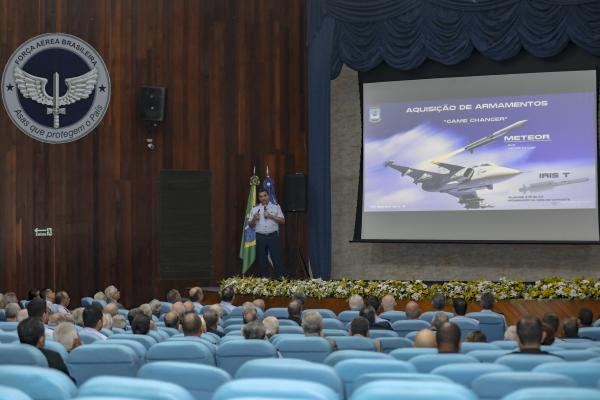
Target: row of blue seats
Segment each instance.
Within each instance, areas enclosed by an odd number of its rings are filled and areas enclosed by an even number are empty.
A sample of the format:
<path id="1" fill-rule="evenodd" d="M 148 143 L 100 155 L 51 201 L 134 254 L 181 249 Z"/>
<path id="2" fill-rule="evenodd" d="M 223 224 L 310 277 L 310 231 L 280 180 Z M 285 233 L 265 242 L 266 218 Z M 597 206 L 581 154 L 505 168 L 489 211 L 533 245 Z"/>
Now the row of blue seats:
<path id="1" fill-rule="evenodd" d="M 14 366 L 0 366 L 0 398 L 44 400 L 49 399 L 58 400 L 92 396 L 112 396 L 120 398 L 155 400 L 177 399 L 182 400 L 255 398 L 268 399 L 317 399 L 321 400 L 412 399 L 490 400 L 505 399 L 574 399 L 583 400 L 600 398 L 600 391 L 593 389 L 600 387 L 600 368 L 592 363 L 550 363 L 539 366 L 533 372 L 516 372 L 501 364 L 445 364 L 426 373 L 419 372 L 411 363 L 395 360 L 355 358 L 341 361 L 332 366 L 291 359 L 257 359 L 246 362 L 233 375 L 211 366 L 177 362 L 155 362 L 142 366 L 133 377 L 99 376 L 90 379 L 78 388 L 63 373 L 40 367 Z M 524 397 L 515 393 L 526 388 L 542 388 L 547 392 L 534 391 L 538 397 Z M 16 388 L 25 394 L 13 393 L 7 398 L 5 386 Z M 450 357 L 457 355 L 438 355 Z"/>

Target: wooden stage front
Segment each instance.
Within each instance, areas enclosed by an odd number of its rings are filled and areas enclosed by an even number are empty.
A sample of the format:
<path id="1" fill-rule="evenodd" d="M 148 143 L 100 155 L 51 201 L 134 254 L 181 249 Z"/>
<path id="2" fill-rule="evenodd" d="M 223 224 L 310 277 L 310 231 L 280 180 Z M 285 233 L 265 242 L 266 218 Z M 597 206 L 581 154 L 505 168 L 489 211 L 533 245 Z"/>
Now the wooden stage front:
<path id="1" fill-rule="evenodd" d="M 577 316 L 579 309 L 583 307 L 587 307 L 593 311 L 595 320 L 600 316 L 600 301 L 596 300 L 506 300 L 496 302 L 495 310 L 505 315 L 509 325 L 515 324 L 521 316 L 528 315 L 533 315 L 541 318 L 546 313 L 553 313 L 559 316 L 561 319 L 568 316 Z M 346 299 L 333 298 L 316 299 L 309 298 L 306 302 L 305 308 L 326 308 L 338 313 L 349 308 Z M 273 297 L 269 298 L 262 298 L 265 300 L 267 309 L 273 307 L 286 307 L 291 299 L 284 297 Z M 209 292 L 205 294 L 204 304 L 212 304 L 219 301 L 216 293 Z M 236 296 L 234 304 L 239 305 L 246 301 L 253 301 L 256 297 L 250 296 Z M 418 301 L 423 311 L 427 311 L 432 310 L 430 301 Z M 469 303 L 468 312 L 480 311 L 479 303 Z M 403 310 L 407 300 L 397 301 L 396 310 Z M 451 303 L 446 306 L 446 311 L 452 311 Z"/>

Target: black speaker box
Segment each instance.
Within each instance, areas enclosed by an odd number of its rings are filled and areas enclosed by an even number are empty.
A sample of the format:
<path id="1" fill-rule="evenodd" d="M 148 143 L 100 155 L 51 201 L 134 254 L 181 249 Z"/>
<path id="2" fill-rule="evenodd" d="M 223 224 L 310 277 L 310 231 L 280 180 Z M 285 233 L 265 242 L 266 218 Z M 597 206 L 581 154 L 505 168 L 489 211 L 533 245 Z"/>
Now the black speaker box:
<path id="1" fill-rule="evenodd" d="M 293 174 L 289 174 L 284 177 L 285 210 L 291 212 L 299 212 L 306 211 L 306 176 L 302 173 L 295 173 Z"/>
<path id="2" fill-rule="evenodd" d="M 166 115 L 166 103 L 167 91 L 165 87 L 150 87 L 146 86 L 141 88 L 139 100 L 139 104 L 140 116 L 143 121 L 152 122 L 164 122 Z"/>

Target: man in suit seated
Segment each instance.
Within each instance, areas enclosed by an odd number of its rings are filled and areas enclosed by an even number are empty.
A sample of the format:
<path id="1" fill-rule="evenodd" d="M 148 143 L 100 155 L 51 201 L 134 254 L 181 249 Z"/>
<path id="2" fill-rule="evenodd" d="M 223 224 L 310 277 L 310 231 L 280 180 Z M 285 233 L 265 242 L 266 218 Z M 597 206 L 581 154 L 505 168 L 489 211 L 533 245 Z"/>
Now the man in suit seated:
<path id="1" fill-rule="evenodd" d="M 376 314 L 374 308 L 370 306 L 365 306 L 359 311 L 359 316 L 364 318 L 368 321 L 370 329 L 381 329 L 390 330 L 392 329 L 390 324 L 387 320 L 382 320 L 379 322 L 376 321 Z"/>
<path id="2" fill-rule="evenodd" d="M 195 313 L 189 313 L 184 316 L 181 324 L 184 336 L 191 336 L 200 337 L 206 330 L 203 319 Z"/>
<path id="3" fill-rule="evenodd" d="M 436 340 L 438 351 L 438 353 L 459 353 L 460 351 L 461 330 L 457 325 L 451 322 L 447 322 L 442 324 L 436 332 Z"/>
<path id="4" fill-rule="evenodd" d="M 69 372 L 60 354 L 54 351 L 44 348 L 45 344 L 45 338 L 44 325 L 40 318 L 36 317 L 29 317 L 18 324 L 17 330 L 20 342 L 26 344 L 33 346 L 40 350 L 47 360 L 49 367 L 56 369 L 64 373 L 72 379 L 69 374 Z"/>
<path id="5" fill-rule="evenodd" d="M 28 316 L 30 317 L 39 318 L 45 326 L 45 336 L 51 339 L 53 334 L 53 330 L 46 325 L 48 322 L 49 316 L 48 309 L 46 301 L 39 298 L 37 298 L 30 301 L 27 305 Z"/>
<path id="6" fill-rule="evenodd" d="M 261 321 L 255 320 L 250 322 L 243 326 L 242 330 L 242 334 L 245 339 L 255 339 L 264 340 L 266 337 L 266 329 L 264 325 Z"/>
<path id="7" fill-rule="evenodd" d="M 406 304 L 405 309 L 406 319 L 409 320 L 418 320 L 421 314 L 421 310 L 420 307 L 418 303 L 414 301 L 410 301 Z"/>
<path id="8" fill-rule="evenodd" d="M 302 326 L 305 336 L 314 336 L 323 337 L 323 318 L 319 313 L 315 312 L 308 312 L 304 317 L 302 321 Z M 332 339 L 327 338 L 330 344 L 333 351 L 337 350 L 337 346 L 336 342 Z"/>
<path id="9" fill-rule="evenodd" d="M 220 337 L 226 336 L 224 332 L 218 330 L 218 323 L 219 317 L 217 311 L 212 308 L 209 308 L 203 311 L 203 317 L 207 328 L 207 332 L 212 333 Z"/>
<path id="10" fill-rule="evenodd" d="M 506 320 L 503 314 L 498 313 L 493 310 L 496 300 L 494 294 L 490 292 L 486 292 L 482 294 L 480 301 L 481 311 L 483 313 L 488 313 L 500 316 L 504 320 L 504 325 L 503 329 L 506 329 L 507 325 Z"/>
<path id="11" fill-rule="evenodd" d="M 293 300 L 289 303 L 288 308 L 288 319 L 293 321 L 297 323 L 297 324 L 301 326 L 302 324 L 302 315 L 303 307 L 301 302 L 297 300 Z"/>
<path id="12" fill-rule="evenodd" d="M 361 316 L 354 318 L 351 322 L 349 330 L 349 336 L 358 336 L 366 338 L 369 338 L 369 329 L 370 325 L 368 320 Z M 381 352 L 381 344 L 380 340 L 375 339 L 373 341 L 378 352 Z M 363 310 L 367 308 L 373 309 L 369 306 L 368 306 L 363 308 Z"/>
<path id="13" fill-rule="evenodd" d="M 471 321 L 479 327 L 479 321 L 475 319 L 467 317 L 466 316 L 468 304 L 464 298 L 458 298 L 453 299 L 453 306 L 456 317 L 450 318 L 449 322 L 455 322 L 460 320 L 467 321 Z"/>
<path id="14" fill-rule="evenodd" d="M 543 332 L 542 322 L 537 318 L 533 316 L 523 316 L 518 322 L 516 328 L 519 347 L 519 351 L 514 352 L 510 354 L 535 354 L 554 355 L 554 354 L 542 351 L 540 347 L 542 342 Z"/>
<path id="15" fill-rule="evenodd" d="M 84 308 L 83 315 L 83 322 L 84 328 L 83 330 L 97 336 L 99 340 L 105 340 L 108 338 L 100 332 L 103 326 L 103 314 L 102 309 L 100 306 L 92 304 L 92 305 Z"/>

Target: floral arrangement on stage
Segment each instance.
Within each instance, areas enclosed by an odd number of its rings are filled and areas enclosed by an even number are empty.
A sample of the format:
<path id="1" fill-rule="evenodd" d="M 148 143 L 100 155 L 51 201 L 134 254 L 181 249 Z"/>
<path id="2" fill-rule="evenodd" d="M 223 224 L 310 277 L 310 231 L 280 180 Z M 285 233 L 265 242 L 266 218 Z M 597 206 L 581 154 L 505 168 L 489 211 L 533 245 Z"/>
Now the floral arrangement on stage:
<path id="1" fill-rule="evenodd" d="M 427 284 L 420 280 L 405 281 L 397 280 L 374 281 L 341 279 L 337 280 L 308 279 L 302 280 L 274 279 L 236 276 L 221 281 L 220 287 L 232 286 L 238 294 L 262 297 L 289 297 L 295 293 L 302 292 L 308 297 L 320 299 L 327 298 L 347 298 L 354 294 L 380 297 L 389 294 L 400 300 L 421 300 L 430 298 L 433 294 L 441 292 L 450 298 L 461 296 L 468 301 L 476 301 L 480 299 L 482 293 L 493 292 L 498 300 L 521 299 L 570 299 L 574 300 L 593 299 L 600 299 L 600 279 L 579 279 L 547 278 L 531 283 L 503 278 L 498 281 L 479 280 L 469 281 L 449 281 L 441 283 Z"/>

